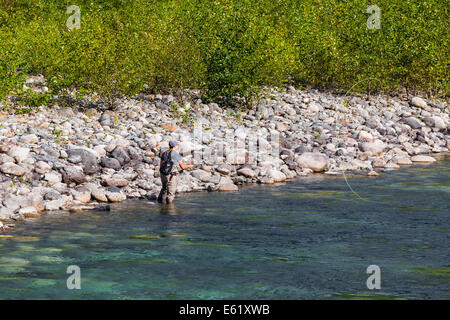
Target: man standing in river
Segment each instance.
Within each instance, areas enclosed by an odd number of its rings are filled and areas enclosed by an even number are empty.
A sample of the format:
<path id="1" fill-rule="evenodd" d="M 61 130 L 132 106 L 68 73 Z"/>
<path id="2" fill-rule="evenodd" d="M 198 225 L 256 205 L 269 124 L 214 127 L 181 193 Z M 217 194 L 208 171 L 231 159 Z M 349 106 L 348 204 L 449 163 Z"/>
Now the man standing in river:
<path id="1" fill-rule="evenodd" d="M 172 139 L 169 143 L 169 149 L 162 151 L 160 155 L 161 159 L 160 166 L 160 173 L 162 185 L 162 188 L 158 197 L 158 202 L 163 203 L 172 203 L 175 197 L 176 190 L 177 186 L 177 175 L 183 170 L 187 170 L 193 168 L 193 165 L 186 165 L 182 162 L 182 158 L 176 150 L 178 149 L 178 142 Z"/>

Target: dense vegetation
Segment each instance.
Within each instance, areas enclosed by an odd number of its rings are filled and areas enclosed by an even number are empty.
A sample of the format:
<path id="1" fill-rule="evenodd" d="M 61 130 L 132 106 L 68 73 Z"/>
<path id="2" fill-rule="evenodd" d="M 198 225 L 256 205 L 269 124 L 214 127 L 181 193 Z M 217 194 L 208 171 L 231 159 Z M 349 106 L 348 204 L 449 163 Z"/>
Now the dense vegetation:
<path id="1" fill-rule="evenodd" d="M 448 41 L 448 2 L 444 0 L 379 0 L 375 2 L 364 0 L 343 1 L 335 0 L 121 0 L 74 0 L 66 1 L 44 0 L 0 0 L 0 98 L 13 90 L 21 90 L 25 74 L 42 74 L 48 79 L 52 92 L 56 93 L 60 88 L 74 86 L 110 96 L 121 94 L 132 95 L 146 88 L 149 92 L 164 89 L 198 88 L 210 99 L 235 96 L 252 97 L 262 85 L 290 84 L 349 88 L 356 83 L 359 90 L 373 89 L 394 90 L 404 87 L 437 95 L 447 94 L 449 86 L 448 67 L 449 56 Z M 81 8 L 81 28 L 69 30 L 65 23 L 70 15 L 65 11 L 70 4 Z M 381 29 L 368 29 L 366 22 L 371 14 L 365 11 L 374 3 L 381 9 Z M 370 78 L 378 80 L 361 81 Z"/>

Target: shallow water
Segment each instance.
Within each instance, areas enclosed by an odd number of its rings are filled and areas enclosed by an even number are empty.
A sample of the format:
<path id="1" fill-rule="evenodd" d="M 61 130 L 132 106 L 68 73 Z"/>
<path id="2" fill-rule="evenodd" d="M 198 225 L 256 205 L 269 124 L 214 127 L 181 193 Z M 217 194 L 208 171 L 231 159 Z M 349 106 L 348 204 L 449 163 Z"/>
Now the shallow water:
<path id="1" fill-rule="evenodd" d="M 348 177 L 348 182 L 357 195 L 351 191 L 343 178 L 317 175 L 276 186 L 246 186 L 238 193 L 199 193 L 180 195 L 173 207 L 163 207 L 143 201 L 131 201 L 115 206 L 111 212 L 99 212 L 46 214 L 39 219 L 19 224 L 14 231 L 0 234 L 0 299 L 301 299 L 450 299 L 449 224 L 450 162 L 448 158 L 437 164 L 411 167 L 382 174 L 377 178 Z M 81 269 L 81 290 L 69 290 L 66 285 L 68 265 L 78 265 Z M 366 268 L 374 264 L 381 268 L 381 290 L 368 290 Z"/>

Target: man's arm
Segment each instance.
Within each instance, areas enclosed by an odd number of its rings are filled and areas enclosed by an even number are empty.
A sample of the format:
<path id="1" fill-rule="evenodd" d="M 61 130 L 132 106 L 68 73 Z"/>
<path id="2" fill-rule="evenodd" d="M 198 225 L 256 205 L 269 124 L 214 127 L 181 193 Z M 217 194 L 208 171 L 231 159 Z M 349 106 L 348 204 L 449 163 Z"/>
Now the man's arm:
<path id="1" fill-rule="evenodd" d="M 188 165 L 184 164 L 181 160 L 179 163 L 179 164 L 182 170 L 186 170 L 191 169 L 195 166 L 192 165 Z"/>

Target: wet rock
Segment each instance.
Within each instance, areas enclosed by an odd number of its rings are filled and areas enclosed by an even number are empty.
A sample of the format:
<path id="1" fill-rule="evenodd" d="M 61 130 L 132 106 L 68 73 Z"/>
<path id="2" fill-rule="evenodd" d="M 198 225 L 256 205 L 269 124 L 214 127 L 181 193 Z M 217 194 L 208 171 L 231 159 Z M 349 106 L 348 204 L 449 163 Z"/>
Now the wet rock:
<path id="1" fill-rule="evenodd" d="M 26 218 L 32 218 L 39 217 L 40 215 L 36 209 L 35 207 L 25 207 L 20 209 L 19 209 L 17 213 L 20 215 L 22 215 Z"/>
<path id="2" fill-rule="evenodd" d="M 219 191 L 224 192 L 232 192 L 239 191 L 238 185 L 237 187 L 234 183 L 227 183 L 225 184 L 220 184 L 219 187 Z"/>
<path id="3" fill-rule="evenodd" d="M 393 158 L 393 161 L 399 165 L 411 165 L 412 163 L 412 162 L 408 157 L 404 156 L 398 156 Z"/>
<path id="4" fill-rule="evenodd" d="M 411 157 L 411 159 L 412 162 L 427 163 L 431 163 L 436 161 L 437 160 L 432 157 L 424 155 L 418 155 Z"/>
<path id="5" fill-rule="evenodd" d="M 9 208 L 4 207 L 0 207 L 0 221 L 5 221 L 9 220 L 11 216 L 14 212 L 15 211 Z"/>

